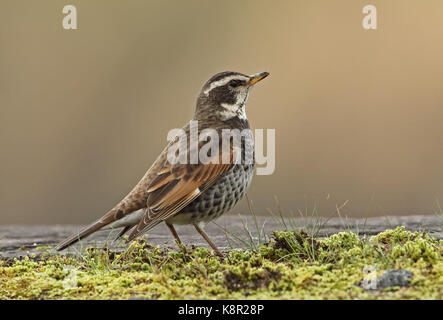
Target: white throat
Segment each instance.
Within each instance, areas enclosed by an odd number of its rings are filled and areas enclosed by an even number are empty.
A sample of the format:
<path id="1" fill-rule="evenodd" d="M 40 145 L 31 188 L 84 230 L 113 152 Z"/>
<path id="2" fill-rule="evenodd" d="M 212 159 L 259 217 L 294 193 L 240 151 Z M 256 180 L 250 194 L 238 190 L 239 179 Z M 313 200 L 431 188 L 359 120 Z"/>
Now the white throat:
<path id="1" fill-rule="evenodd" d="M 237 99 L 235 103 L 233 104 L 222 103 L 221 106 L 224 109 L 220 112 L 223 120 L 228 120 L 232 118 L 237 117 L 243 120 L 247 120 L 246 111 L 246 102 L 248 98 L 249 92 L 249 90 L 244 93 L 241 93 L 237 95 Z"/>

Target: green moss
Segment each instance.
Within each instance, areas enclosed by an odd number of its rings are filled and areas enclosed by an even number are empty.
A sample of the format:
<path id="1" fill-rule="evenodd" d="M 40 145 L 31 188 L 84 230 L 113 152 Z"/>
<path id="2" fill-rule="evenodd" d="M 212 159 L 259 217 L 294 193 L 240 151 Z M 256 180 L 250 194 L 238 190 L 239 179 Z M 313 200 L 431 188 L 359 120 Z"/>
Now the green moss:
<path id="1" fill-rule="evenodd" d="M 259 246 L 258 252 L 243 250 L 231 250 L 221 259 L 205 248 L 187 249 L 186 253 L 179 251 L 170 251 L 147 244 L 143 241 L 134 242 L 120 254 L 105 248 L 88 248 L 83 256 L 59 256 L 48 254 L 41 257 L 9 260 L 0 260 L 0 299 L 127 299 L 133 297 L 143 297 L 154 299 L 357 299 L 443 299 L 443 243 L 424 233 L 407 231 L 403 227 L 386 231 L 368 239 L 360 238 L 349 232 L 342 232 L 323 239 L 315 239 L 302 232 L 274 232 L 271 243 Z M 409 287 L 367 291 L 359 285 L 366 275 L 365 270 L 369 267 L 379 275 L 390 269 L 408 269 L 414 274 Z"/>

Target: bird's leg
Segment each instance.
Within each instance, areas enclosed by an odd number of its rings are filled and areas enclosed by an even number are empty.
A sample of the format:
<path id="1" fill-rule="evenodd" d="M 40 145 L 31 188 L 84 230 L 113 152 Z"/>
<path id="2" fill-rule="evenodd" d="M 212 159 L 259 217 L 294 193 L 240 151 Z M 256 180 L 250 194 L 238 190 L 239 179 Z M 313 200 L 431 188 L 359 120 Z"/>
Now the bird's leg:
<path id="1" fill-rule="evenodd" d="M 211 247 L 217 255 L 223 257 L 223 255 L 218 249 L 201 227 L 196 223 L 194 223 L 194 226 L 196 229 L 202 236 L 207 242 Z"/>
<path id="2" fill-rule="evenodd" d="M 186 248 L 181 241 L 173 225 L 166 222 L 166 224 L 169 229 L 173 235 L 177 243 L 177 244 L 182 251 L 186 254 Z"/>
<path id="3" fill-rule="evenodd" d="M 125 226 L 119 233 L 116 238 L 115 238 L 113 242 L 115 242 L 121 238 L 126 232 L 130 230 L 133 226 Z"/>

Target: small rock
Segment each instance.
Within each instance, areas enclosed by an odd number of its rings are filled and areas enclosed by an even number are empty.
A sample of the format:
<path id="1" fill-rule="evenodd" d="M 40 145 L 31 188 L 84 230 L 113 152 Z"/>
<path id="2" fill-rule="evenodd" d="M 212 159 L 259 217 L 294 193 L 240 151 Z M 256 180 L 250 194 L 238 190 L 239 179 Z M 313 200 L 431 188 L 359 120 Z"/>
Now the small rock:
<path id="1" fill-rule="evenodd" d="M 407 270 L 400 269 L 396 270 L 395 269 L 384 272 L 381 276 L 377 278 L 377 288 L 380 289 L 397 286 L 402 287 L 408 287 L 410 283 L 410 281 L 413 277 L 413 273 L 411 271 Z"/>
<path id="2" fill-rule="evenodd" d="M 375 279 L 375 287 L 369 286 L 363 286 L 364 289 L 369 290 L 378 290 L 391 287 L 407 287 L 410 285 L 410 281 L 413 277 L 413 273 L 411 271 L 402 269 L 392 269 L 385 272 L 381 275 Z"/>

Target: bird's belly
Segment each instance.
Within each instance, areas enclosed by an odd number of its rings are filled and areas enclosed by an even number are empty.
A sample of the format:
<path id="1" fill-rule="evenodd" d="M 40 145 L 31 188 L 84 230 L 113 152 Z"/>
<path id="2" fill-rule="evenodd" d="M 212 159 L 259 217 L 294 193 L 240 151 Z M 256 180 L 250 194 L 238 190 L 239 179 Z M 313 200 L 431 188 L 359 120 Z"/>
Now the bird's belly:
<path id="1" fill-rule="evenodd" d="M 167 222 L 173 224 L 188 224 L 200 222 L 207 222 L 219 217 L 222 214 L 232 209 L 244 196 L 251 183 L 253 175 L 254 165 L 245 165 L 236 165 L 219 179 L 208 189 L 174 216 L 168 219 Z"/>

